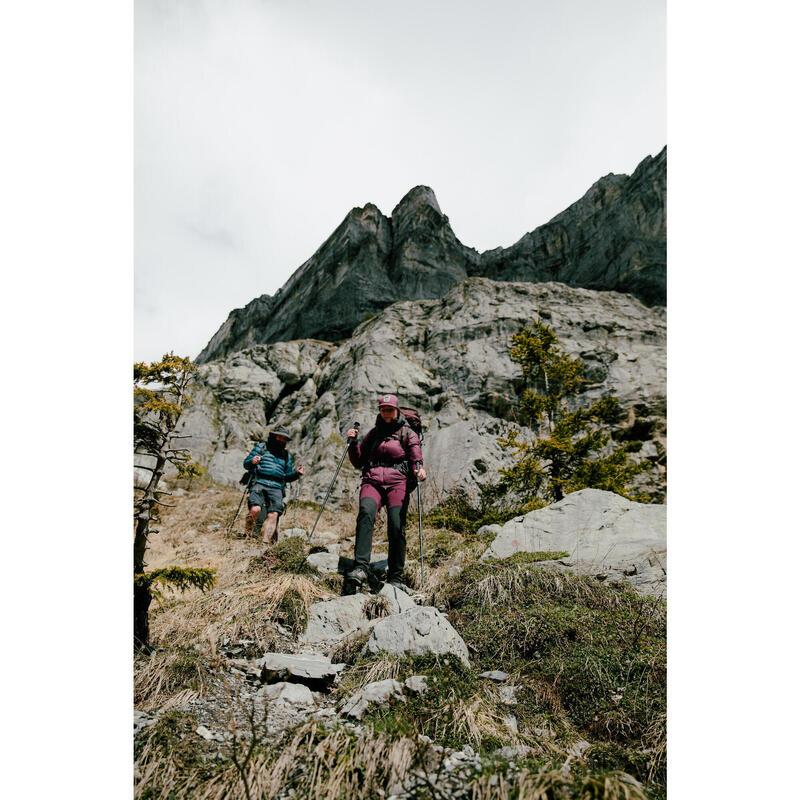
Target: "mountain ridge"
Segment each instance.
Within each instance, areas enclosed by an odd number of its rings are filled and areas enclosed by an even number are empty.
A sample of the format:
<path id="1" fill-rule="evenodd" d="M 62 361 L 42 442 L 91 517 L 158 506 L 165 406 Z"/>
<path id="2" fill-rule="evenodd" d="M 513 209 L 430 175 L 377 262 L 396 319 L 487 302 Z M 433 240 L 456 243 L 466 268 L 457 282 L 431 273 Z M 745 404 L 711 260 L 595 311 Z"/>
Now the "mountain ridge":
<path id="1" fill-rule="evenodd" d="M 273 296 L 263 294 L 241 308 L 234 309 L 195 360 L 200 365 L 253 345 L 310 338 L 339 341 L 349 336 L 358 324 L 398 300 L 434 299 L 442 296 L 455 284 L 468 277 L 487 277 L 493 280 L 534 282 L 559 281 L 570 286 L 630 293 L 649 305 L 666 304 L 666 147 L 655 156 L 646 156 L 630 176 L 611 173 L 597 180 L 580 199 L 542 225 L 523 235 L 514 245 L 480 252 L 460 242 L 430 187 L 418 184 L 406 193 L 387 218 L 373 202 L 351 209 L 334 231 Z"/>

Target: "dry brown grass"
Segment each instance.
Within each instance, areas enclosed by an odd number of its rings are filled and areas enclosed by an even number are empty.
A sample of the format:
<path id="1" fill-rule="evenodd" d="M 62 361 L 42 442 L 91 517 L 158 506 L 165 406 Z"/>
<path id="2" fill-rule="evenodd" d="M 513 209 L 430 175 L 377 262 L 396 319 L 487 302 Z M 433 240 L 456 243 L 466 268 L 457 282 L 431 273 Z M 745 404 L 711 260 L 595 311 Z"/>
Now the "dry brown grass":
<path id="1" fill-rule="evenodd" d="M 345 663 L 350 665 L 354 664 L 363 650 L 366 643 L 370 635 L 369 631 L 355 631 L 345 637 L 330 649 L 328 656 L 333 663 Z"/>
<path id="2" fill-rule="evenodd" d="M 204 662 L 200 659 L 198 651 L 174 648 L 165 650 L 157 650 L 146 656 L 137 656 L 135 663 L 134 686 L 134 704 L 142 710 L 149 711 L 157 708 L 166 709 L 186 702 L 203 693 L 207 686 L 208 676 Z"/>
<path id="3" fill-rule="evenodd" d="M 455 724 L 454 728 L 457 735 L 479 748 L 485 739 L 500 740 L 508 740 L 513 744 L 519 744 L 524 738 L 512 732 L 503 721 L 503 717 L 510 714 L 510 710 L 504 710 L 497 700 L 489 696 L 486 689 L 466 701 L 453 697 L 452 703 L 454 710 L 453 717 Z"/>
<path id="4" fill-rule="evenodd" d="M 392 607 L 387 597 L 383 595 L 370 595 L 365 602 L 363 610 L 366 619 L 371 620 L 389 616 L 392 611 Z"/>
<path id="5" fill-rule="evenodd" d="M 291 787 L 295 796 L 310 800 L 342 800 L 361 797 L 377 797 L 406 774 L 421 748 L 420 743 L 409 738 L 392 739 L 379 735 L 356 736 L 341 728 L 327 733 L 317 722 L 300 726 L 280 747 L 260 748 L 244 769 L 250 798 L 272 798 Z M 248 795 L 241 776 L 233 765 L 224 767 L 209 777 L 200 767 L 190 770 L 178 769 L 171 753 L 166 753 L 153 741 L 148 741 L 140 757 L 140 775 L 133 796 L 165 800 L 176 797 L 191 797 L 195 800 L 247 800 Z M 300 765 L 308 765 L 306 770 L 299 769 Z"/>
<path id="6" fill-rule="evenodd" d="M 270 571 L 258 557 L 263 547 L 253 539 L 227 537 L 226 530 L 242 494 L 235 488 L 205 487 L 171 498 L 176 507 L 161 509 L 161 520 L 154 526 L 159 532 L 151 537 L 147 554 L 148 570 L 175 565 L 216 569 L 217 584 L 205 594 L 196 589 L 169 597 L 160 605 L 154 603 L 151 609 L 151 642 L 157 650 L 149 656 L 137 656 L 135 662 L 135 701 L 138 707 L 148 710 L 162 706 L 176 693 L 188 691 L 203 693 L 208 685 L 209 671 L 222 665 L 218 652 L 222 642 L 248 640 L 260 651 L 271 650 L 278 637 L 274 623 L 285 597 L 302 606 L 306 613 L 314 601 L 331 596 L 331 592 L 306 576 Z M 296 514 L 290 514 L 290 524 L 310 529 L 316 514 L 312 509 L 298 509 Z M 345 512 L 337 516 L 342 533 L 352 534 L 356 515 Z M 244 521 L 241 514 L 234 531 L 242 532 Z M 321 522 L 318 529 L 332 530 Z"/>
<path id="7" fill-rule="evenodd" d="M 396 656 L 381 653 L 374 658 L 352 666 L 344 673 L 341 681 L 336 690 L 336 694 L 341 697 L 346 697 L 370 683 L 391 678 L 398 679 L 402 671 L 402 666 Z"/>

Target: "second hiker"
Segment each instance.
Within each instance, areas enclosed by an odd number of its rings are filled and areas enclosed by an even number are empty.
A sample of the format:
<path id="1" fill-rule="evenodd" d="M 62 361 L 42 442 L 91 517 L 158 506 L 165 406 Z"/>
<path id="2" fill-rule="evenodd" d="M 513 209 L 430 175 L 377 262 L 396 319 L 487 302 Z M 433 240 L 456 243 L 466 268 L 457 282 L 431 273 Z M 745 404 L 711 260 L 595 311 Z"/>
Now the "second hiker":
<path id="1" fill-rule="evenodd" d="M 358 432 L 352 428 L 346 434 L 350 441 L 348 455 L 352 465 L 363 470 L 356 527 L 355 566 L 347 575 L 348 579 L 360 585 L 367 581 L 371 551 L 373 526 L 378 512 L 383 504 L 387 508 L 389 544 L 387 582 L 395 586 L 401 585 L 406 551 L 405 518 L 414 478 L 425 481 L 420 439 L 400 411 L 396 396 L 388 394 L 380 397 L 378 407 L 379 413 L 374 427 L 365 436 L 360 445 L 357 440 Z"/>
<path id="2" fill-rule="evenodd" d="M 266 515 L 263 528 L 262 542 L 266 545 L 277 539 L 278 519 L 284 508 L 283 499 L 285 484 L 299 479 L 304 473 L 304 468 L 301 464 L 294 470 L 291 456 L 286 447 L 290 437 L 286 430 L 279 429 L 269 433 L 267 441 L 258 443 L 244 460 L 244 468 L 252 472 L 252 476 L 248 498 L 249 512 L 245 522 L 245 531 L 247 535 L 257 534 L 259 518 L 263 511 Z"/>

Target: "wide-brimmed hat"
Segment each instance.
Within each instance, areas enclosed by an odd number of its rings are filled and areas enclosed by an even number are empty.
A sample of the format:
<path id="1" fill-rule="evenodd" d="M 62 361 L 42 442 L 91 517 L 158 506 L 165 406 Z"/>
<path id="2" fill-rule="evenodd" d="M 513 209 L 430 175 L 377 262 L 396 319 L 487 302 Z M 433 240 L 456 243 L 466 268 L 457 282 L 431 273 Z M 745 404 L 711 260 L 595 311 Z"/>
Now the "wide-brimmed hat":
<path id="1" fill-rule="evenodd" d="M 288 440 L 291 440 L 291 435 L 286 429 L 282 428 L 278 428 L 270 432 L 270 436 L 280 436 L 284 437 Z"/>
<path id="2" fill-rule="evenodd" d="M 378 403 L 378 407 L 387 406 L 398 408 L 398 401 L 396 396 L 391 394 L 385 394 L 380 397 Z"/>

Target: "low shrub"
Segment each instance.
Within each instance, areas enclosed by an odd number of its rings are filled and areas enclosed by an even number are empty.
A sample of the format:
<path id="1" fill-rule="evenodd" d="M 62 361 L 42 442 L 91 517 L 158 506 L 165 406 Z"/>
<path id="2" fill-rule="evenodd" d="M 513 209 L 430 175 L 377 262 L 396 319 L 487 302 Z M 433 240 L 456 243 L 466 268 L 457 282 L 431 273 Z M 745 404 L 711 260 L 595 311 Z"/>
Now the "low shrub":
<path id="1" fill-rule="evenodd" d="M 663 601 L 639 596 L 627 585 L 601 583 L 595 579 L 538 566 L 531 554 L 518 554 L 508 560 L 471 565 L 443 586 L 439 594 L 451 610 L 450 619 L 469 647 L 479 669 L 500 669 L 517 674 L 522 689 L 515 710 L 521 734 L 531 731 L 549 717 L 565 736 L 570 730 L 594 741 L 617 744 L 616 757 L 597 760 L 597 766 L 628 770 L 640 781 L 653 783 L 657 792 L 666 776 L 660 768 L 653 770 L 649 752 L 664 750 L 666 698 L 666 608 Z"/>

